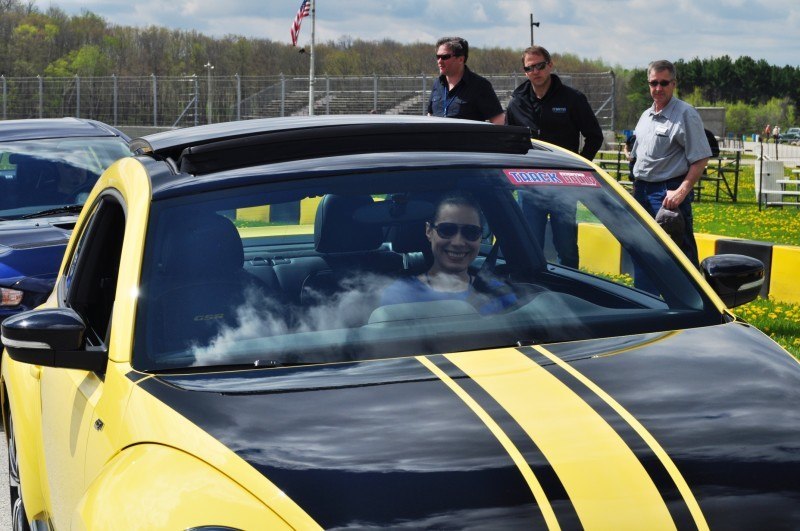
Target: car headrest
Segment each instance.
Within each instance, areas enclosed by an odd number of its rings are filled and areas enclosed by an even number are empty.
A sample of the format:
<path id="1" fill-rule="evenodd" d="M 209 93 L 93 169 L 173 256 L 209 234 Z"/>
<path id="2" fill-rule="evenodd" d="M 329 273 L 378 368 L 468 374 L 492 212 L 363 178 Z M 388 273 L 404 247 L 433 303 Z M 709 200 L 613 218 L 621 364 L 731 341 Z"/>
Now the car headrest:
<path id="1" fill-rule="evenodd" d="M 30 179 L 39 179 L 43 174 L 54 178 L 56 169 L 55 164 L 52 160 L 45 159 L 22 154 L 14 153 L 9 156 L 9 163 L 13 164 L 17 166 L 16 171 L 17 175 Z"/>
<path id="2" fill-rule="evenodd" d="M 169 275 L 185 275 L 191 277 L 212 277 L 237 271 L 243 267 L 244 256 L 241 238 L 232 221 L 220 214 L 204 214 L 197 216 L 187 216 L 176 220 L 170 227 L 164 241 L 164 249 L 161 264 L 162 271 Z"/>
<path id="3" fill-rule="evenodd" d="M 431 246 L 425 234 L 425 222 L 433 219 L 435 212 L 435 202 L 427 198 L 417 199 L 398 194 L 385 203 L 393 203 L 390 209 L 392 219 L 390 237 L 393 251 L 401 253 L 410 253 L 417 252 L 430 253 Z"/>
<path id="4" fill-rule="evenodd" d="M 29 161 L 34 160 L 31 156 L 19 153 L 11 153 L 8 157 L 8 163 L 15 165 L 24 164 Z"/>
<path id="5" fill-rule="evenodd" d="M 392 250 L 399 253 L 407 253 L 418 252 L 429 253 L 431 249 L 431 244 L 428 240 L 425 233 L 425 221 L 419 221 L 398 226 L 394 231 L 391 237 Z"/>
<path id="6" fill-rule="evenodd" d="M 336 253 L 375 250 L 383 244 L 383 233 L 380 225 L 358 221 L 355 216 L 356 211 L 363 207 L 373 204 L 373 198 L 367 195 L 349 196 L 327 194 L 322 199 L 318 207 L 315 220 L 315 249 L 321 253 Z"/>

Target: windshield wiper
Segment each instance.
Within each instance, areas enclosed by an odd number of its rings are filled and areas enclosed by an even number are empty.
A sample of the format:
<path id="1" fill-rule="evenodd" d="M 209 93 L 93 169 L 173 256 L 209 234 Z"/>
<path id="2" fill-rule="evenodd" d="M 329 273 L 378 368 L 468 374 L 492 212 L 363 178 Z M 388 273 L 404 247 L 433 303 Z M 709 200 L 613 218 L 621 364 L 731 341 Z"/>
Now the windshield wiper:
<path id="1" fill-rule="evenodd" d="M 193 365 L 174 367 L 161 368 L 143 371 L 158 375 L 207 373 L 210 372 L 218 372 L 239 371 L 249 369 L 279 368 L 316 365 L 323 362 L 280 362 L 273 360 L 254 360 L 253 362 L 243 363 L 236 363 L 217 365 Z"/>
<path id="2" fill-rule="evenodd" d="M 80 213 L 84 205 L 65 205 L 57 208 L 48 209 L 33 213 L 21 216 L 19 219 L 29 219 L 42 217 L 46 217 L 58 214 L 71 213 Z"/>

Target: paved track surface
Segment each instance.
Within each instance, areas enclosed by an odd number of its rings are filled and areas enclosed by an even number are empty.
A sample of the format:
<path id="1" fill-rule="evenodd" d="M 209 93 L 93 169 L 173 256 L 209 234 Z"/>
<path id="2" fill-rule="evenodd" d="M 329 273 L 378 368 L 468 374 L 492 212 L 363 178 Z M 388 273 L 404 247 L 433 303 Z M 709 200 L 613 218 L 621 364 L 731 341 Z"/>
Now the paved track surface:
<path id="1" fill-rule="evenodd" d="M 7 530 L 11 529 L 10 517 L 11 511 L 10 512 L 7 466 L 7 446 L 5 440 L 5 434 L 2 433 L 2 439 L 0 442 L 0 467 L 2 467 L 2 471 L 0 471 L 0 529 Z M 0 423 L 0 432 L 2 432 L 2 422 Z"/>

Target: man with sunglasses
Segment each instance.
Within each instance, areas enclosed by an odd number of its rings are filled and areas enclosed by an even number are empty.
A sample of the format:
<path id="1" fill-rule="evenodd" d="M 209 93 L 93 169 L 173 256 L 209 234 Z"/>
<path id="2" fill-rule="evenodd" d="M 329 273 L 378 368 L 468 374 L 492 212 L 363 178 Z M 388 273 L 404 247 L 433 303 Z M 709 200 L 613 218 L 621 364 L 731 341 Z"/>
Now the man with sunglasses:
<path id="1" fill-rule="evenodd" d="M 491 84 L 488 80 L 471 71 L 466 65 L 469 50 L 467 41 L 459 37 L 444 37 L 437 41 L 436 58 L 440 76 L 434 83 L 429 99 L 427 114 L 433 116 L 467 119 L 479 121 L 489 121 L 496 124 L 503 124 L 505 119 L 503 109 Z"/>
<path id="2" fill-rule="evenodd" d="M 507 108 L 506 124 L 528 126 L 533 137 L 559 146 L 579 154 L 585 158 L 592 160 L 603 143 L 603 132 L 585 95 L 579 91 L 563 84 L 559 77 L 552 73 L 553 65 L 550 53 L 543 46 L 533 46 L 524 50 L 522 57 L 523 69 L 527 78 L 513 93 Z M 539 203 L 535 205 L 533 195 L 521 193 L 520 202 L 527 219 L 539 241 L 543 244 L 547 221 L 549 216 L 554 245 L 557 251 L 559 263 L 577 269 L 579 261 L 576 213 L 577 203 L 558 202 L 557 191 L 553 190 L 551 194 L 541 194 Z M 584 141 L 582 150 L 580 146 L 581 135 Z M 553 198 L 544 199 L 541 195 L 549 195 Z"/>
<path id="3" fill-rule="evenodd" d="M 633 168 L 634 186 L 634 197 L 654 218 L 661 208 L 680 211 L 684 220 L 684 236 L 678 244 L 692 263 L 699 267 L 697 247 L 693 232 L 693 218 L 692 214 L 693 188 L 700 178 L 712 153 L 702 120 L 695 108 L 673 95 L 676 84 L 676 72 L 674 64 L 666 60 L 651 62 L 647 71 L 650 94 L 653 100 L 652 106 L 643 112 L 635 128 L 636 140 L 631 150 L 631 155 L 636 161 Z M 638 267 L 634 264 L 636 286 L 647 290 L 643 274 L 636 275 Z"/>

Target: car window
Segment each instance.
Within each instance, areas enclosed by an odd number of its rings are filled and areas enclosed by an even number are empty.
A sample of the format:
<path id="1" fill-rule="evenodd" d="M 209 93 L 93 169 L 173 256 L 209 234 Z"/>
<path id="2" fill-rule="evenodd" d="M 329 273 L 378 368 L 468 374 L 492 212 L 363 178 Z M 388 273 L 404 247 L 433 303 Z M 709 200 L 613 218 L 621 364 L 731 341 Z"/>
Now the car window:
<path id="1" fill-rule="evenodd" d="M 91 346 L 99 346 L 107 343 L 111 315 L 115 294 L 125 227 L 125 217 L 124 210 L 117 198 L 108 195 L 103 197 L 95 207 L 84 225 L 85 229 L 80 236 L 69 262 L 60 291 L 62 298 L 62 303 L 72 308 L 83 318 L 87 325 L 87 344 Z"/>
<path id="2" fill-rule="evenodd" d="M 671 251 L 618 193 L 592 172 L 569 172 L 532 168 L 470 168 L 361 173 L 291 180 L 154 201 L 151 209 L 137 318 L 134 360 L 138 369 L 151 370 L 220 365 L 286 365 L 330 362 L 477 349 L 525 343 L 545 343 L 701 326 L 720 322 L 720 315 Z M 523 205 L 570 211 L 578 227 L 580 260 L 577 268 L 560 264 L 548 236 L 538 236 Z M 468 287 L 460 291 L 426 290 L 425 279 L 434 261 L 460 263 L 469 254 Z M 440 199 L 455 195 L 476 202 L 476 218 L 433 228 Z M 469 251 L 448 247 L 447 238 L 470 237 Z M 639 264 L 639 279 L 634 278 L 632 263 Z M 646 289 L 638 284 L 646 277 Z"/>
<path id="3" fill-rule="evenodd" d="M 125 142 L 118 138 L 73 138 L 69 139 L 49 139 L 0 143 L 0 218 L 11 219 L 67 205 L 82 205 L 101 173 L 114 161 L 131 154 Z"/>

